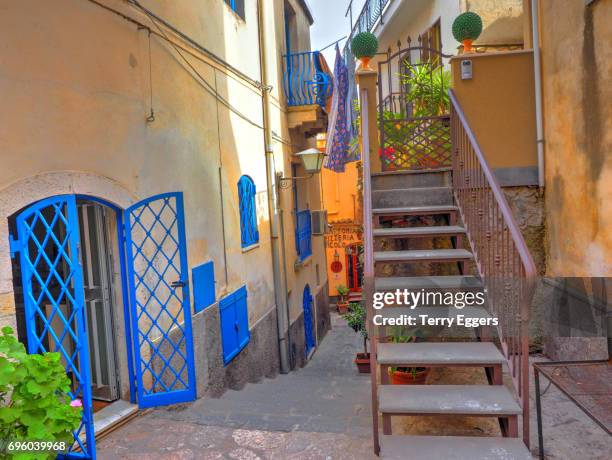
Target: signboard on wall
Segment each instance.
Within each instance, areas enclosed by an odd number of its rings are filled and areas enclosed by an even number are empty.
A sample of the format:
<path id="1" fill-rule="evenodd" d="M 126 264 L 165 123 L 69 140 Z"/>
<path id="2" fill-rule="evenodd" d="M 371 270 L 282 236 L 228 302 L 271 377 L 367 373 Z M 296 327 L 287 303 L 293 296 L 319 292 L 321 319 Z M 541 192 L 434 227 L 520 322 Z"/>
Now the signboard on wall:
<path id="1" fill-rule="evenodd" d="M 326 248 L 337 249 L 341 249 L 353 244 L 360 243 L 362 240 L 362 226 L 357 224 L 332 224 L 331 230 L 325 237 Z"/>

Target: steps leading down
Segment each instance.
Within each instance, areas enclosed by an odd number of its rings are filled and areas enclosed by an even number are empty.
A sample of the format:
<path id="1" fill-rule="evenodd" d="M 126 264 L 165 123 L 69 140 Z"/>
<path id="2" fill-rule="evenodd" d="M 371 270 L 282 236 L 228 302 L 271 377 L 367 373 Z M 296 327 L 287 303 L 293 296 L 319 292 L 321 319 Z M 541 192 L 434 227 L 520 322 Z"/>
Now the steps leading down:
<path id="1" fill-rule="evenodd" d="M 395 343 L 382 340 L 377 343 L 376 361 L 380 382 L 374 379 L 377 408 L 376 418 L 382 415 L 382 436 L 375 432 L 380 442 L 380 456 L 385 459 L 456 460 L 532 459 L 530 453 L 518 436 L 518 417 L 523 413 L 512 392 L 502 384 L 502 368 L 505 358 L 493 342 L 421 342 Z M 460 274 L 451 276 L 376 276 L 374 283 L 377 292 L 401 290 L 454 291 L 476 291 L 484 288 L 479 277 L 465 272 L 465 263 L 474 259 L 473 253 L 462 246 L 462 241 L 467 241 L 465 228 L 458 221 L 459 211 L 453 200 L 449 169 L 383 173 L 372 175 L 373 221 L 373 238 L 377 240 L 386 239 L 407 241 L 401 244 L 402 250 L 386 250 L 383 244 L 373 254 L 374 264 L 426 264 L 430 271 L 433 264 L 447 264 L 458 269 Z M 427 436 L 399 436 L 392 433 L 391 417 L 420 415 L 437 416 L 449 415 L 461 416 L 493 417 L 499 420 L 503 437 Z M 485 369 L 490 385 L 391 385 L 388 370 L 394 367 L 469 367 Z M 428 306 L 418 309 L 420 314 L 425 311 L 432 317 L 446 318 L 459 315 L 491 318 L 485 308 L 472 306 L 459 310 L 451 306 Z M 449 238 L 450 249 L 413 249 L 412 242 L 417 239 Z M 418 314 L 407 306 L 390 306 L 374 312 L 387 320 Z M 418 226 L 407 226 L 404 217 L 417 217 Z M 396 273 L 391 271 L 380 270 L 380 273 Z"/>

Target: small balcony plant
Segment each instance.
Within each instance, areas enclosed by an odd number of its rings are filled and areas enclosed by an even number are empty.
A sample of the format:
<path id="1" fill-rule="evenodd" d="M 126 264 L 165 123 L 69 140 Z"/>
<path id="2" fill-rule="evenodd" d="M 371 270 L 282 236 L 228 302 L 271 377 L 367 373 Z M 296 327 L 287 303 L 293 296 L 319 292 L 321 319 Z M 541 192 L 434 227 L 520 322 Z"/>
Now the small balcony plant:
<path id="1" fill-rule="evenodd" d="M 395 385 L 407 385 L 405 384 L 420 385 L 425 384 L 430 368 L 422 367 L 392 367 L 388 369 L 391 379 L 391 383 Z M 417 331 L 398 326 L 396 326 L 391 328 L 391 335 L 389 338 L 392 343 L 407 343 L 416 342 L 417 336 L 416 337 Z"/>
<path id="2" fill-rule="evenodd" d="M 337 308 L 338 312 L 342 315 L 346 314 L 348 310 L 349 302 L 347 297 L 350 291 L 348 287 L 343 284 L 339 284 L 336 288 L 339 298 L 338 297 Z"/>
<path id="3" fill-rule="evenodd" d="M 356 333 L 361 333 L 363 340 L 363 352 L 357 353 L 354 361 L 358 369 L 359 373 L 370 373 L 370 354 L 368 351 L 368 334 L 366 324 L 366 311 L 363 305 L 359 302 L 351 302 L 348 308 L 348 312 L 343 316 L 349 325 Z"/>

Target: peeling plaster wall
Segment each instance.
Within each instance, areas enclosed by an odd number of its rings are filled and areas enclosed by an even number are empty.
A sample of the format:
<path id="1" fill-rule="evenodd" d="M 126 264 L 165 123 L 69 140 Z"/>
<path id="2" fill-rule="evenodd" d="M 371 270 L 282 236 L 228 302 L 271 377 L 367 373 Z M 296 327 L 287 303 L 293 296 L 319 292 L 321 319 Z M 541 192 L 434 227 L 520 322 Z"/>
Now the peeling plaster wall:
<path id="1" fill-rule="evenodd" d="M 553 276 L 612 276 L 612 154 L 612 87 L 609 82 L 612 71 L 612 1 L 598 0 L 587 6 L 582 1 L 566 0 L 541 0 L 541 26 L 546 156 L 546 206 L 548 262 L 548 275 Z"/>

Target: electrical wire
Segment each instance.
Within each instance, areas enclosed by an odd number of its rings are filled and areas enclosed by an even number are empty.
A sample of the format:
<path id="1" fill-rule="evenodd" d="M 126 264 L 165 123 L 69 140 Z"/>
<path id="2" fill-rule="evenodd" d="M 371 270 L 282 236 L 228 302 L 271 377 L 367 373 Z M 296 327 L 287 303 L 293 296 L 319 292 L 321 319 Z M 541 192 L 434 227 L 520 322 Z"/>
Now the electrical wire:
<path id="1" fill-rule="evenodd" d="M 198 50 L 204 53 L 216 62 L 240 76 L 259 89 L 268 92 L 270 88 L 265 87 L 259 82 L 253 80 L 218 57 L 191 38 L 170 24 L 142 5 L 136 0 L 125 0 L 131 5 L 146 15 L 158 31 L 158 33 L 153 32 L 150 27 L 96 0 L 88 0 L 88 1 L 113 13 L 136 25 L 140 28 L 144 28 L 165 41 L 172 46 L 175 51 L 189 68 L 198 78 L 200 82 L 204 85 L 203 88 L 223 105 L 242 119 L 255 127 L 263 130 L 265 128 L 260 123 L 251 119 L 234 106 L 222 96 L 218 92 L 200 73 L 183 53 L 183 51 L 193 55 L 190 51 L 178 45 L 172 40 L 168 36 L 160 24 L 161 23 Z M 296 145 L 273 133 L 273 139 L 285 145 L 296 148 Z"/>

